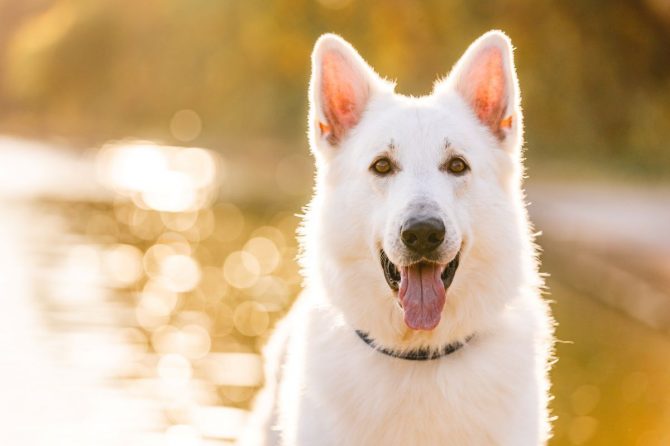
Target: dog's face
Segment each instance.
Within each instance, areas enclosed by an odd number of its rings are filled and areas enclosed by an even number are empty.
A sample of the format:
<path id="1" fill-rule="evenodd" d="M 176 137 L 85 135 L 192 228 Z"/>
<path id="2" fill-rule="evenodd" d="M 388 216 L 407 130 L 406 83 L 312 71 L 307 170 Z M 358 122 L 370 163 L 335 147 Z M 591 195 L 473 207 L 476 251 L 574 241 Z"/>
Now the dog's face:
<path id="1" fill-rule="evenodd" d="M 500 296 L 515 286 L 521 273 L 517 258 L 527 228 L 520 187 L 521 114 L 510 40 L 501 32 L 489 32 L 471 46 L 446 79 L 437 83 L 431 96 L 415 98 L 394 94 L 394 85 L 380 78 L 347 42 L 334 35 L 321 36 L 314 49 L 311 87 L 310 142 L 318 164 L 317 190 L 310 219 L 315 239 L 306 243 L 309 257 L 328 290 L 335 290 L 330 297 L 357 328 L 377 329 L 386 324 L 396 333 L 408 329 L 425 333 L 454 330 L 455 325 L 498 309 L 505 303 Z M 317 244 L 317 250 L 310 253 L 310 244 Z"/>

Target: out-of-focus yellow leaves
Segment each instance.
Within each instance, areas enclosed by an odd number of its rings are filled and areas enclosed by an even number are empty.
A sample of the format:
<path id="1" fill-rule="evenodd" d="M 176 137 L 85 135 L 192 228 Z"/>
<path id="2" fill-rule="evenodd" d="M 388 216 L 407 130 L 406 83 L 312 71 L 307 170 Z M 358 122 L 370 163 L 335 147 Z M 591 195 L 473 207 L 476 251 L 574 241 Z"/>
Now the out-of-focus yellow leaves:
<path id="1" fill-rule="evenodd" d="M 382 75 L 398 81 L 400 93 L 427 94 L 434 79 L 445 75 L 470 42 L 486 30 L 497 27 L 509 33 L 516 47 L 516 58 L 522 90 L 530 162 L 574 157 L 637 169 L 661 172 L 670 165 L 670 153 L 663 142 L 670 139 L 670 128 L 659 124 L 670 118 L 670 62 L 666 52 L 670 42 L 670 21 L 661 1 L 585 2 L 570 4 L 512 0 L 507 2 L 379 1 L 325 0 L 316 1 L 274 0 L 266 2 L 224 2 L 100 0 L 94 3 L 62 0 L 45 7 L 37 0 L 26 0 L 37 5 L 9 24 L 8 38 L 0 41 L 0 56 L 4 55 L 6 75 L 0 85 L 0 101 L 13 105 L 0 111 L 0 129 L 27 131 L 38 127 L 45 132 L 100 140 L 115 136 L 158 137 L 174 143 L 199 142 L 216 145 L 222 140 L 280 136 L 285 142 L 304 138 L 310 51 L 317 36 L 332 30 L 350 40 Z M 222 147 L 225 152 L 246 151 L 250 142 Z"/>
<path id="2" fill-rule="evenodd" d="M 48 53 L 66 37 L 77 17 L 78 12 L 73 2 L 67 1 L 55 2 L 51 7 L 31 18 L 12 36 L 7 47 L 8 70 L 6 76 L 6 81 L 13 94 L 20 98 L 40 100 L 40 95 L 49 93 L 45 91 L 44 76 L 48 73 L 50 61 Z"/>

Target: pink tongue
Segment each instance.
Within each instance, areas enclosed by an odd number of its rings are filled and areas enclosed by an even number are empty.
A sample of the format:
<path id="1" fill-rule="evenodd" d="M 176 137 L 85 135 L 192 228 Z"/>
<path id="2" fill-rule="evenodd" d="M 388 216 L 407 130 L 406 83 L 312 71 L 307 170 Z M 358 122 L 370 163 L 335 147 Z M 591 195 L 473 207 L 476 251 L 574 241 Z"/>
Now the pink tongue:
<path id="1" fill-rule="evenodd" d="M 439 324 L 446 297 L 446 292 L 441 277 L 442 267 L 436 264 L 421 263 L 401 268 L 401 281 L 399 291 L 399 298 L 404 310 L 404 321 L 409 328 L 417 330 L 432 330 Z"/>

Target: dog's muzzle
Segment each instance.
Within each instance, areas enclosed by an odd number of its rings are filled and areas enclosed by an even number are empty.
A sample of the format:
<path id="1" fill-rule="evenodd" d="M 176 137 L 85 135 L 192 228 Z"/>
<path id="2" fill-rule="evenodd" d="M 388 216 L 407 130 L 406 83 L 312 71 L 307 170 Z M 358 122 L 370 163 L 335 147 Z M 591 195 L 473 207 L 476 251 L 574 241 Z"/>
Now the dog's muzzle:
<path id="1" fill-rule="evenodd" d="M 380 250 L 380 260 L 386 281 L 391 289 L 398 292 L 398 301 L 404 312 L 404 319 L 407 327 L 417 330 L 432 330 L 439 324 L 446 297 L 447 290 L 452 282 L 459 264 L 460 253 L 456 255 L 452 261 L 445 265 L 427 261 L 421 261 L 405 266 L 397 266 L 391 262 L 385 252 Z"/>

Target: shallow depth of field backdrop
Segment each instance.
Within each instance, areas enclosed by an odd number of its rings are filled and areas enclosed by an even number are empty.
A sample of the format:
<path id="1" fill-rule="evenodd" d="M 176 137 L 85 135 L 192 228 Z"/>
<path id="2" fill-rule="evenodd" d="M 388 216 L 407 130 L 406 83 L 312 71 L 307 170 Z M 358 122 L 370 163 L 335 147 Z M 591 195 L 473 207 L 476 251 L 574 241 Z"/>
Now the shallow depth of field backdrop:
<path id="1" fill-rule="evenodd" d="M 514 41 L 525 116 L 530 211 L 538 231 L 558 328 L 557 363 L 553 370 L 554 445 L 670 445 L 670 0 L 511 1 L 207 0 L 0 0 L 0 443 L 15 445 L 170 445 L 231 444 L 262 381 L 258 351 L 300 290 L 294 234 L 298 214 L 312 192 L 312 168 L 305 135 L 310 50 L 320 33 L 335 31 L 351 42 L 381 75 L 398 80 L 399 93 L 428 94 L 434 79 L 445 74 L 471 41 L 492 27 L 506 31 Z"/>

